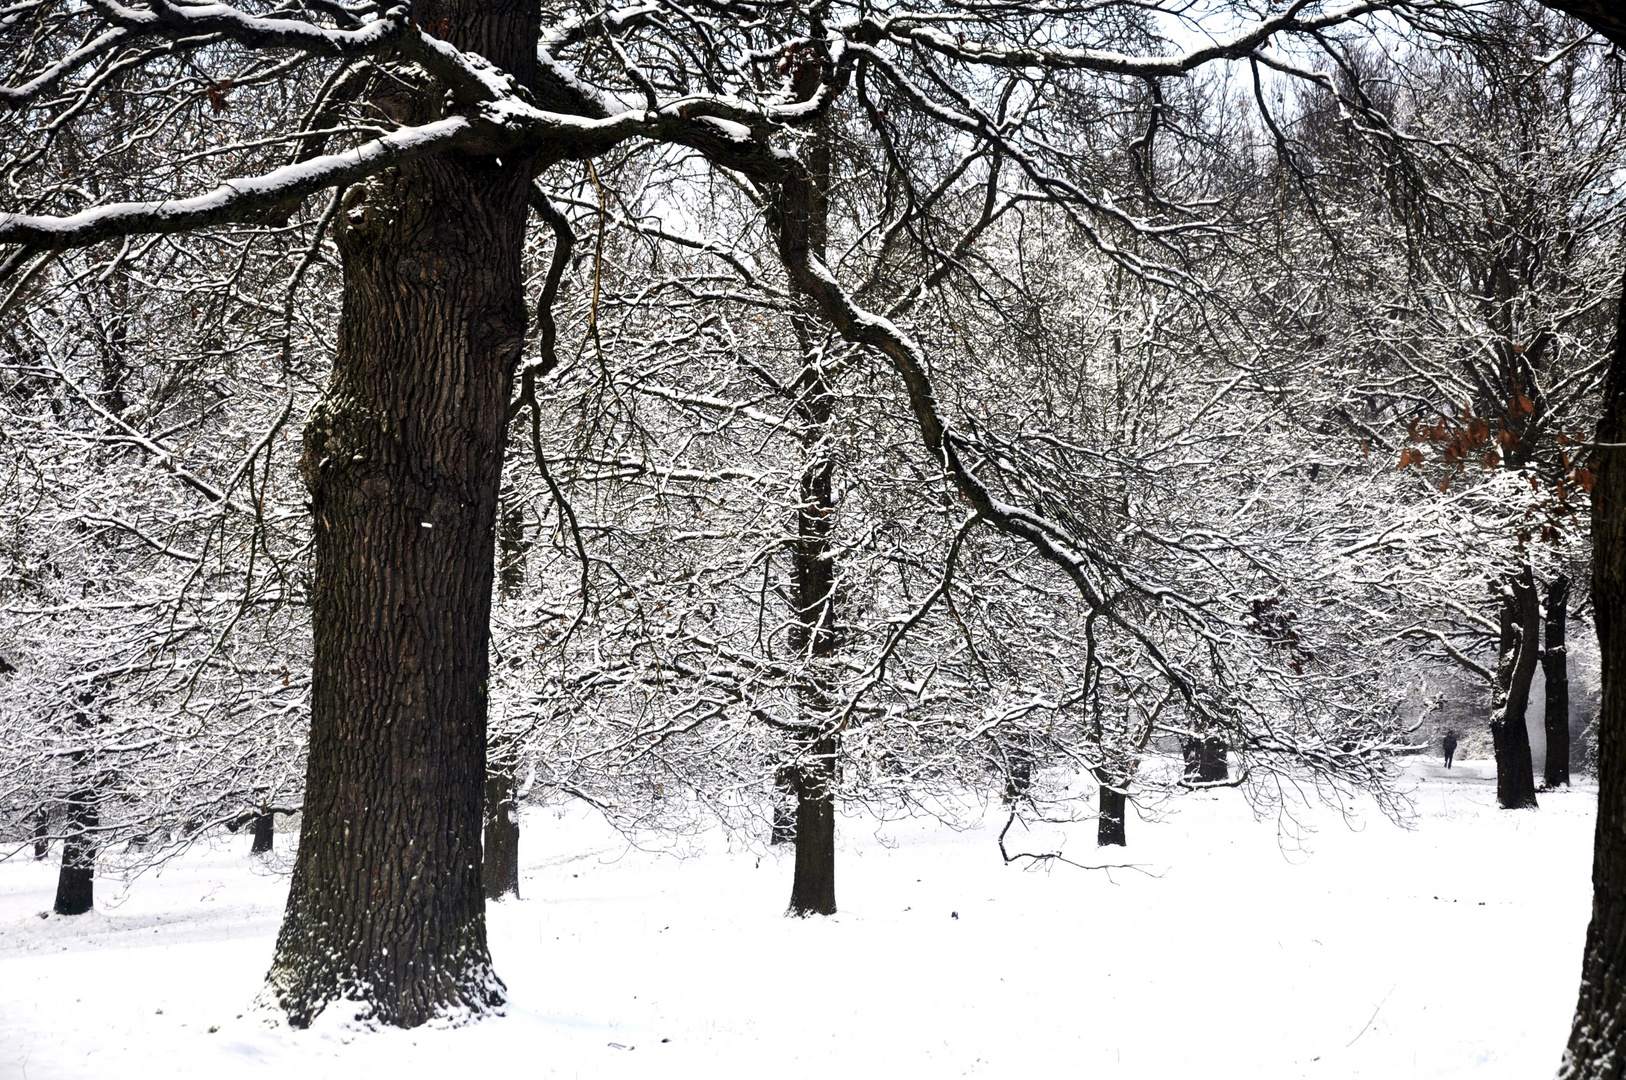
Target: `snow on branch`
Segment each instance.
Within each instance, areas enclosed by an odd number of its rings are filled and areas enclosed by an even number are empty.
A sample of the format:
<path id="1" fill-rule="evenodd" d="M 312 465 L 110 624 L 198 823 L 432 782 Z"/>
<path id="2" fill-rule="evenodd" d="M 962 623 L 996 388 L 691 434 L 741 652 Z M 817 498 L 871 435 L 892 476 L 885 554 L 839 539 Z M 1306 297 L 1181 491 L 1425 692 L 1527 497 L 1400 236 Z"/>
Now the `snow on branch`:
<path id="1" fill-rule="evenodd" d="M 346 151 L 318 156 L 256 176 L 229 180 L 208 193 L 187 198 L 107 204 L 66 216 L 0 214 L 0 242 L 44 249 L 77 248 L 125 235 L 181 232 L 241 220 L 328 188 L 355 182 L 386 167 L 474 141 L 481 133 L 477 124 L 466 117 L 456 116 L 419 126 L 400 129 Z"/>

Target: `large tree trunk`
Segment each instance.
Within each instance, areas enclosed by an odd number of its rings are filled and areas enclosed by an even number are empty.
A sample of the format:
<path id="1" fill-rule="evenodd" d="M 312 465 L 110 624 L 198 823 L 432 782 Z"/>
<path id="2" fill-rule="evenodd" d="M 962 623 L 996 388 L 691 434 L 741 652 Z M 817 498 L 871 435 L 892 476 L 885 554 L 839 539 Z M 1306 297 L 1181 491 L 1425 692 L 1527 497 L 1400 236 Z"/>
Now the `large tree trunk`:
<path id="1" fill-rule="evenodd" d="M 1531 569 L 1526 565 L 1503 585 L 1500 610 L 1501 639 L 1490 723 L 1497 768 L 1497 798 L 1503 809 L 1534 808 L 1537 804 L 1526 716 L 1530 688 L 1538 659 L 1539 605 Z"/>
<path id="2" fill-rule="evenodd" d="M 266 993 L 298 1028 L 340 998 L 365 1002 L 357 1015 L 401 1027 L 485 1012 L 505 999 L 487 950 L 480 848 L 486 752 L 486 695 L 496 516 L 511 378 L 527 330 L 521 268 L 531 162 L 455 153 L 399 166 L 345 192 L 337 239 L 345 266 L 339 344 L 328 389 L 308 422 L 301 465 L 313 507 L 316 574 L 312 600 L 314 651 L 310 746 L 300 845 Z M 528 85 L 533 82 L 539 18 L 535 0 L 419 0 L 414 19 L 460 47 L 481 53 Z M 396 112 L 409 108 L 396 98 L 379 104 Z"/>
<path id="3" fill-rule="evenodd" d="M 1626 305 L 1621 304 L 1615 346 L 1606 381 L 1603 413 L 1592 459 L 1596 479 L 1592 493 L 1593 602 L 1601 656 L 1602 695 L 1597 726 L 1598 797 L 1594 847 L 1592 915 L 1586 938 L 1576 1015 L 1560 1075 L 1567 1080 L 1619 1080 L 1626 1075 L 1626 901 L 1626 459 L 1621 449 L 1626 443 Z"/>
<path id="4" fill-rule="evenodd" d="M 99 822 L 96 788 L 88 785 L 70 794 L 67 802 L 66 819 L 58 884 L 53 907 L 55 914 L 68 916 L 86 913 L 92 909 L 94 896 L 93 882 L 97 848 L 94 831 Z"/>
<path id="5" fill-rule="evenodd" d="M 489 901 L 519 895 L 519 842 L 520 832 L 513 766 L 504 761 L 486 773 L 482 880 L 485 896 Z"/>
<path id="6" fill-rule="evenodd" d="M 1569 688 L 1567 670 L 1566 637 L 1567 607 L 1570 583 L 1567 576 L 1561 573 L 1550 584 L 1546 599 L 1545 635 L 1542 656 L 1545 688 L 1544 723 L 1546 742 L 1546 756 L 1544 764 L 1544 785 L 1549 788 L 1570 785 Z"/>

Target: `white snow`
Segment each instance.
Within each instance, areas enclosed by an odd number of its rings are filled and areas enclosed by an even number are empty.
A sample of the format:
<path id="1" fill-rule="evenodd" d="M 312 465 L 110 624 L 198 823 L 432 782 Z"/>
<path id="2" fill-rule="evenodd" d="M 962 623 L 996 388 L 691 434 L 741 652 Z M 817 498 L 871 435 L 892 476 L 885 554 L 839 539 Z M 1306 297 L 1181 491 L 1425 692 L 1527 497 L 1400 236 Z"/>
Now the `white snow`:
<path id="1" fill-rule="evenodd" d="M 839 915 L 828 919 L 785 919 L 790 853 L 730 851 L 716 838 L 706 853 L 683 859 L 630 848 L 584 808 L 526 812 L 521 899 L 492 907 L 492 953 L 512 996 L 506 1016 L 451 1030 L 356 1032 L 326 1018 L 308 1033 L 270 1027 L 249 1008 L 270 957 L 287 880 L 247 856 L 248 836 L 230 836 L 130 885 L 98 879 L 98 912 L 75 919 L 37 917 L 51 903 L 55 866 L 14 859 L 0 865 L 0 1078 L 321 1077 L 833 1077 L 1533 1077 L 1553 1074 L 1568 1030 L 1590 900 L 1591 790 L 1544 795 L 1539 812 L 1495 811 L 1487 764 L 1467 762 L 1450 772 L 1415 763 L 1417 828 L 1409 833 L 1368 812 L 1351 832 L 1333 810 L 1310 811 L 1307 850 L 1282 850 L 1275 821 L 1256 822 L 1233 790 L 1188 796 L 1167 821 L 1129 823 L 1130 848 L 1106 856 L 1093 848 L 1093 823 L 1012 833 L 1013 849 L 1048 850 L 1062 838 L 1072 859 L 1136 863 L 1150 872 L 1027 871 L 1001 864 L 994 840 L 1002 815 L 967 833 L 922 820 L 885 824 L 845 817 L 838 852 Z"/>

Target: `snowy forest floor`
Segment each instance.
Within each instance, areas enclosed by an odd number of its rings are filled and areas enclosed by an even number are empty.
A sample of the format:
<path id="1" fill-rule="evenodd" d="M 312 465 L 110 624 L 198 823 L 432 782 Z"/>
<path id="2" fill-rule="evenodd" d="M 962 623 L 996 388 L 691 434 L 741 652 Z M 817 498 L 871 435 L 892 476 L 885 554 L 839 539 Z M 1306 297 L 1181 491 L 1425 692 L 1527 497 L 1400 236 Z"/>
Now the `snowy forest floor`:
<path id="1" fill-rule="evenodd" d="M 310 1032 L 273 1028 L 248 1008 L 270 957 L 288 879 L 247 855 L 248 835 L 228 836 L 130 884 L 98 879 L 98 911 L 73 919 L 48 917 L 56 870 L 18 858 L 0 864 L 0 1077 L 34 1080 L 149 1077 L 679 1077 L 1218 1076 L 1233 1077 L 1540 1077 L 1554 1072 L 1569 1028 L 1589 907 L 1593 789 L 1544 795 L 1539 812 L 1497 812 L 1487 762 L 1461 762 L 1452 772 L 1413 762 L 1417 827 L 1407 832 L 1368 810 L 1349 829 L 1334 809 L 1313 810 L 1304 844 L 1283 850 L 1275 819 L 1257 822 L 1234 790 L 1183 797 L 1162 822 L 1129 821 L 1129 849 L 1097 854 L 1093 822 L 1011 834 L 1012 850 L 1050 850 L 1062 838 L 1070 859 L 1133 863 L 1149 872 L 1003 866 L 995 841 L 1005 817 L 994 807 L 984 828 L 957 832 L 934 822 L 843 819 L 836 874 L 841 912 L 830 919 L 784 919 L 791 853 L 713 850 L 685 859 L 630 848 L 584 807 L 528 811 L 522 825 L 522 898 L 491 907 L 491 950 L 512 997 L 505 1017 L 450 1030 L 355 1032 L 325 1014 Z"/>

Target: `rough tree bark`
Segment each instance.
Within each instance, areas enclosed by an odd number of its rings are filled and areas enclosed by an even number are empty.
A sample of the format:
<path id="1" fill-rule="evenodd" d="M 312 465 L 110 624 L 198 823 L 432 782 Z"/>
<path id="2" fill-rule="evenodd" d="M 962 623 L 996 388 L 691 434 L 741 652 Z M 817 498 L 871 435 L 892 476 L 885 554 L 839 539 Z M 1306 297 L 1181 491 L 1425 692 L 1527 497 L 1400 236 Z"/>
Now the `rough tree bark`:
<path id="1" fill-rule="evenodd" d="M 301 470 L 312 497 L 316 559 L 310 749 L 301 837 L 284 921 L 267 981 L 267 996 L 300 1028 L 336 999 L 362 1001 L 357 1017 L 402 1027 L 485 1012 L 505 1000 L 487 950 L 480 849 L 486 750 L 486 691 L 497 507 L 510 385 L 527 326 L 520 268 L 532 161 L 457 153 L 405 164 L 345 191 L 336 235 L 344 265 L 339 344 L 329 385 L 306 427 Z M 527 85 L 534 85 L 540 17 L 536 0 L 418 0 L 413 18 L 459 47 L 482 54 Z M 418 120 L 433 104 L 404 97 L 378 100 L 379 107 Z"/>
<path id="2" fill-rule="evenodd" d="M 1592 493 L 1593 602 L 1600 647 L 1602 692 L 1597 728 L 1598 795 L 1593 868 L 1593 906 L 1584 951 L 1577 1008 L 1560 1075 L 1565 1080 L 1619 1080 L 1626 1075 L 1626 908 L 1626 454 L 1626 304 L 1619 310 L 1615 346 L 1605 383 L 1604 406 L 1592 459 L 1596 479 Z M 1626 32 L 1615 40 L 1626 45 Z"/>
<path id="3" fill-rule="evenodd" d="M 1544 723 L 1546 750 L 1543 781 L 1547 789 L 1570 785 L 1569 688 L 1567 670 L 1566 629 L 1570 582 L 1567 576 L 1560 572 L 1550 584 L 1547 592 L 1542 663 L 1545 684 Z"/>
<path id="4" fill-rule="evenodd" d="M 1526 722 L 1529 694 L 1538 657 L 1539 605 L 1531 568 L 1526 566 L 1504 583 L 1501 594 L 1499 661 L 1495 679 L 1490 723 L 1497 769 L 1497 795 L 1499 806 L 1505 809 L 1533 808 L 1537 806 L 1531 750 Z"/>

